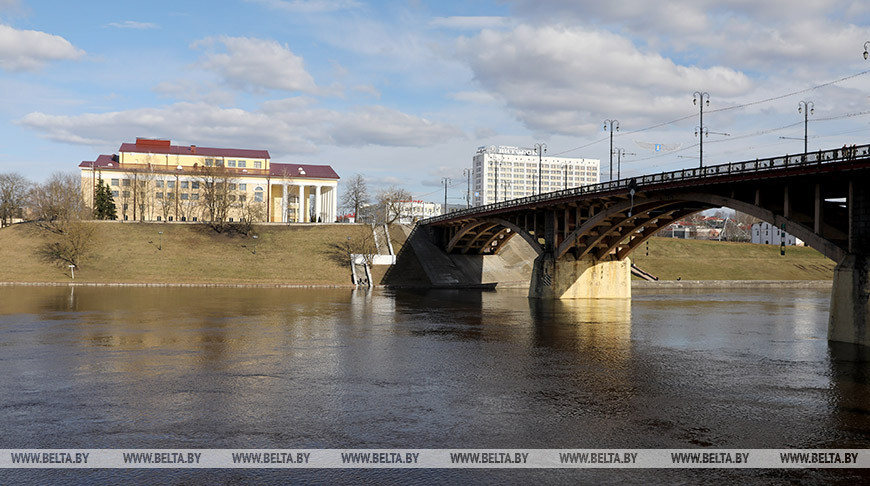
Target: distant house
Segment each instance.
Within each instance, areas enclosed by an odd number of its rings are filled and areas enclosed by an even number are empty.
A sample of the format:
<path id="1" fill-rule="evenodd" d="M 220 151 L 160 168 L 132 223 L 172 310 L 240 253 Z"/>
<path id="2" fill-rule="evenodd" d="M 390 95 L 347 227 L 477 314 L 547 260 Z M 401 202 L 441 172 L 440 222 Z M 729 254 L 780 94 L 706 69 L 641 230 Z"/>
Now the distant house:
<path id="1" fill-rule="evenodd" d="M 803 246 L 803 241 L 790 234 L 783 231 L 779 228 L 766 222 L 760 222 L 751 225 L 751 243 L 760 244 L 765 244 L 780 245 L 784 239 L 786 246 Z"/>

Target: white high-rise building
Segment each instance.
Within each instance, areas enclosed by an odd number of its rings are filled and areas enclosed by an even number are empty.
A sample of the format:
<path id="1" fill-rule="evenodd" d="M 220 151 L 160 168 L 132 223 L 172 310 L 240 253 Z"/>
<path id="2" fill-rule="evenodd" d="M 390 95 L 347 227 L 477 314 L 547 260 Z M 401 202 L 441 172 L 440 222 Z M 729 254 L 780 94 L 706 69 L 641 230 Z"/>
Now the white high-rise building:
<path id="1" fill-rule="evenodd" d="M 493 146 L 479 147 L 473 159 L 472 184 L 472 205 L 477 206 L 538 194 L 539 156 L 535 149 L 510 146 Z M 599 160 L 593 159 L 545 156 L 541 157 L 541 194 L 599 182 Z"/>

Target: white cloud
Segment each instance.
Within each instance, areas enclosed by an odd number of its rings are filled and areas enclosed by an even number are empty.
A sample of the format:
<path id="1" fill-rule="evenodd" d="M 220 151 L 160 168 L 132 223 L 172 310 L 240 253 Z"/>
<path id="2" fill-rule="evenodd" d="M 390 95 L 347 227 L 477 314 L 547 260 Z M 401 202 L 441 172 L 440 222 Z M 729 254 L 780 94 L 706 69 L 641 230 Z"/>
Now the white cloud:
<path id="1" fill-rule="evenodd" d="M 335 125 L 332 137 L 340 145 L 350 145 L 354 146 L 365 145 L 409 146 L 417 147 L 430 146 L 449 139 L 463 136 L 462 131 L 455 127 L 435 122 L 381 106 L 359 107 L 339 119 Z"/>
<path id="2" fill-rule="evenodd" d="M 662 120 L 683 114 L 687 111 L 685 100 L 695 89 L 704 89 L 724 97 L 736 96 L 746 93 L 752 86 L 748 76 L 729 68 L 715 66 L 708 68 L 682 66 L 658 54 L 641 52 L 627 39 L 612 33 L 578 28 L 520 26 L 508 32 L 485 31 L 473 38 L 461 38 L 457 45 L 457 54 L 473 71 L 475 80 L 485 89 L 504 99 L 508 106 L 529 129 L 550 133 L 574 134 L 596 128 L 601 119 L 629 114 L 639 123 Z"/>
<path id="3" fill-rule="evenodd" d="M 380 98 L 381 94 L 379 90 L 377 90 L 374 86 L 370 85 L 358 85 L 351 88 L 354 91 L 366 94 L 376 98 Z"/>
<path id="4" fill-rule="evenodd" d="M 485 91 L 464 91 L 449 94 L 448 97 L 457 101 L 476 104 L 492 104 L 499 103 L 499 100 L 493 93 Z"/>
<path id="5" fill-rule="evenodd" d="M 252 3 L 257 3 L 276 10 L 283 10 L 294 13 L 319 13 L 358 8 L 362 6 L 360 2 L 353 0 L 246 0 Z"/>
<path id="6" fill-rule="evenodd" d="M 306 71 L 303 59 L 292 52 L 288 46 L 275 41 L 254 38 L 221 36 L 216 38 L 208 38 L 194 43 L 191 47 L 207 49 L 206 58 L 200 62 L 202 67 L 220 75 L 227 84 L 236 88 L 255 91 L 269 89 L 313 93 L 319 90 L 312 76 Z M 221 45 L 226 51 L 216 50 Z"/>
<path id="7" fill-rule="evenodd" d="M 0 24 L 0 69 L 7 71 L 16 71 L 35 70 L 41 67 L 49 61 L 79 59 L 85 52 L 75 47 L 68 41 L 62 37 L 38 31 L 28 30 L 19 30 L 7 25 Z"/>
<path id="8" fill-rule="evenodd" d="M 156 24 L 148 22 L 142 22 L 127 20 L 122 22 L 112 22 L 106 25 L 113 27 L 124 29 L 146 30 L 151 29 L 156 29 L 160 27 Z"/>
<path id="9" fill-rule="evenodd" d="M 430 21 L 430 26 L 458 30 L 479 30 L 487 28 L 498 28 L 510 26 L 510 21 L 507 17 L 487 16 L 452 16 L 450 17 L 436 17 Z"/>
<path id="10" fill-rule="evenodd" d="M 265 148 L 277 153 L 304 154 L 318 151 L 320 145 L 351 146 L 374 145 L 408 147 L 424 147 L 464 135 L 457 128 L 379 106 L 362 107 L 348 113 L 314 107 L 315 99 L 297 97 L 264 102 L 258 109 L 251 111 L 235 108 L 221 108 L 208 103 L 181 102 L 159 108 L 146 108 L 104 113 L 92 113 L 73 116 L 52 115 L 39 112 L 30 113 L 20 120 L 19 124 L 40 132 L 44 137 L 59 142 L 97 146 L 110 145 L 139 136 L 165 136 L 171 134 L 172 139 L 205 146 L 209 145 L 226 147 Z"/>

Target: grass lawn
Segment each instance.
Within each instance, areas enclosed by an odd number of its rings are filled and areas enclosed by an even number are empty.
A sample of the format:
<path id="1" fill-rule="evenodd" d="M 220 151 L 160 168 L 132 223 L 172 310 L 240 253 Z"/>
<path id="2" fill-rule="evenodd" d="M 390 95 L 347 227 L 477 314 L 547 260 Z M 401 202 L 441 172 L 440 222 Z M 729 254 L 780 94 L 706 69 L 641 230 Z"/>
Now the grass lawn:
<path id="1" fill-rule="evenodd" d="M 257 240 L 234 233 L 220 235 L 205 225 L 107 222 L 95 224 L 94 244 L 86 259 L 76 271 L 76 280 L 85 282 L 152 283 L 188 283 L 338 285 L 350 285 L 350 271 L 343 248 L 349 236 L 357 240 L 371 235 L 370 225 L 361 224 L 290 226 L 256 226 Z M 779 255 L 779 246 L 654 238 L 649 241 L 649 257 L 644 244 L 630 256 L 643 269 L 665 280 L 771 280 L 831 280 L 835 263 L 808 247 L 787 247 L 785 257 Z M 41 261 L 35 251 L 43 240 L 40 230 L 33 224 L 18 224 L 0 230 L 0 281 L 23 282 L 66 282 L 70 280 L 69 269 Z M 395 225 L 390 229 L 394 248 L 398 252 L 404 240 L 404 232 Z"/>
<path id="2" fill-rule="evenodd" d="M 675 280 L 679 277 L 685 280 L 831 280 L 836 263 L 809 247 L 786 247 L 785 256 L 781 256 L 779 245 L 756 245 L 758 244 L 663 238 L 650 238 L 649 243 L 649 256 L 646 255 L 646 245 L 642 245 L 629 256 L 635 264 L 663 280 Z"/>

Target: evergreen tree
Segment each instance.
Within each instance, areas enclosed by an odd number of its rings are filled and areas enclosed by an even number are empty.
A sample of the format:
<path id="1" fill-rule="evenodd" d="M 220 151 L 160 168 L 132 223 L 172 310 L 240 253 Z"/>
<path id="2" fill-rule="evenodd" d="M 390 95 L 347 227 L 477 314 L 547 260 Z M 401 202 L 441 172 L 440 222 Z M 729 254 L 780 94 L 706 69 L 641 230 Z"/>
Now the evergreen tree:
<path id="1" fill-rule="evenodd" d="M 111 190 L 107 183 L 100 179 L 96 190 L 95 200 L 94 215 L 95 219 L 106 220 L 113 220 L 117 219 L 116 207 Z"/>

